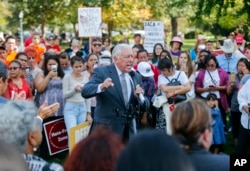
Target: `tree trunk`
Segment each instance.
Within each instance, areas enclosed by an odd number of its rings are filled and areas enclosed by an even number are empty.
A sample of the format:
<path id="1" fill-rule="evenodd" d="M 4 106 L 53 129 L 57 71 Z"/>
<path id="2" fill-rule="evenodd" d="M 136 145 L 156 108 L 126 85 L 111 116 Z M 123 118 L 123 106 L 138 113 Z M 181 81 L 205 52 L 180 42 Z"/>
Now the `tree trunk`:
<path id="1" fill-rule="evenodd" d="M 172 31 L 172 37 L 177 36 L 178 32 L 178 23 L 177 19 L 179 18 L 175 17 L 171 17 L 171 21 Z"/>
<path id="2" fill-rule="evenodd" d="M 41 24 L 41 36 L 44 37 L 44 31 L 45 23 L 45 19 L 42 19 Z"/>
<path id="3" fill-rule="evenodd" d="M 79 38 L 79 33 L 77 27 L 76 29 L 77 25 L 77 24 L 72 22 L 72 24 L 75 35 L 76 38 Z"/>
<path id="4" fill-rule="evenodd" d="M 114 26 L 113 22 L 114 24 L 113 20 L 109 20 L 108 25 L 108 37 L 111 41 L 112 37 L 112 31 Z"/>

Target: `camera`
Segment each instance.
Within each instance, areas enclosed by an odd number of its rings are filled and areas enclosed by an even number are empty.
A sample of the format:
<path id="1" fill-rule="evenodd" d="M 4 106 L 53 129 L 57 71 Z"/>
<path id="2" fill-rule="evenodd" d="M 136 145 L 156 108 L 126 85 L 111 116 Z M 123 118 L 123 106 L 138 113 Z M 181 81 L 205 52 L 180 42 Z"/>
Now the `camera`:
<path id="1" fill-rule="evenodd" d="M 57 70 L 57 65 L 52 65 L 51 67 L 52 71 L 56 72 Z"/>

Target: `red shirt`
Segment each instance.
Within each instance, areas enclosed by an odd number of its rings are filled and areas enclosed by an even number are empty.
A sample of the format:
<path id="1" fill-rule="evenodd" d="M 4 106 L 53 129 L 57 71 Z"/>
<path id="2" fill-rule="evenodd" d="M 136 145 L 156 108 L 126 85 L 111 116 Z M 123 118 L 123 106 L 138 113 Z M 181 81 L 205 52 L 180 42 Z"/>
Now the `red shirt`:
<path id="1" fill-rule="evenodd" d="M 25 39 L 24 45 L 25 47 L 29 46 L 32 42 L 32 37 L 29 37 Z M 45 43 L 44 39 L 40 39 L 42 40 L 40 42 L 45 45 Z"/>
<path id="2" fill-rule="evenodd" d="M 61 50 L 61 49 L 59 45 L 55 45 L 51 46 L 52 45 L 46 45 L 46 49 L 48 50 L 49 49 L 53 49 L 58 52 L 62 51 Z"/>
<path id="3" fill-rule="evenodd" d="M 26 78 L 20 78 L 22 82 L 22 87 L 20 88 L 15 84 L 13 83 L 11 79 L 8 79 L 8 82 L 7 89 L 3 96 L 8 99 L 9 99 L 13 100 L 14 96 L 14 93 L 18 94 L 22 92 L 23 90 L 25 93 L 25 99 L 32 99 L 32 94 L 29 84 L 27 80 L 24 79 Z"/>

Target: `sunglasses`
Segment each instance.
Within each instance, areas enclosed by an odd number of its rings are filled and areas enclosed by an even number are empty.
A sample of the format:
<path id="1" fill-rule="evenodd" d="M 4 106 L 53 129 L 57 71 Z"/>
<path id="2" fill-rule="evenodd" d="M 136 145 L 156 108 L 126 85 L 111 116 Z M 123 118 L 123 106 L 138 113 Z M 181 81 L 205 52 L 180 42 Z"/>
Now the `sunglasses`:
<path id="1" fill-rule="evenodd" d="M 8 70 L 16 70 L 21 67 L 9 67 Z"/>
<path id="2" fill-rule="evenodd" d="M 93 44 L 94 47 L 98 47 L 96 46 L 100 47 L 103 45 L 101 44 Z"/>
<path id="3" fill-rule="evenodd" d="M 35 57 L 28 57 L 29 60 L 33 59 L 34 61 Z"/>

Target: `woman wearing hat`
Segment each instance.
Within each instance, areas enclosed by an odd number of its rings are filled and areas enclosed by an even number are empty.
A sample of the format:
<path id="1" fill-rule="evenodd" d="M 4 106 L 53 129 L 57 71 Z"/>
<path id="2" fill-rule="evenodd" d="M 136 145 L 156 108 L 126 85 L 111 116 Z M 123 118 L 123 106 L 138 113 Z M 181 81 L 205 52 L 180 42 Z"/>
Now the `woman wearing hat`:
<path id="1" fill-rule="evenodd" d="M 176 36 L 175 38 L 174 36 L 170 43 L 171 49 L 170 48 L 170 53 L 172 57 L 173 63 L 176 64 L 177 62 L 178 57 L 179 57 L 181 52 L 181 48 L 183 44 L 183 43 L 180 37 Z"/>

